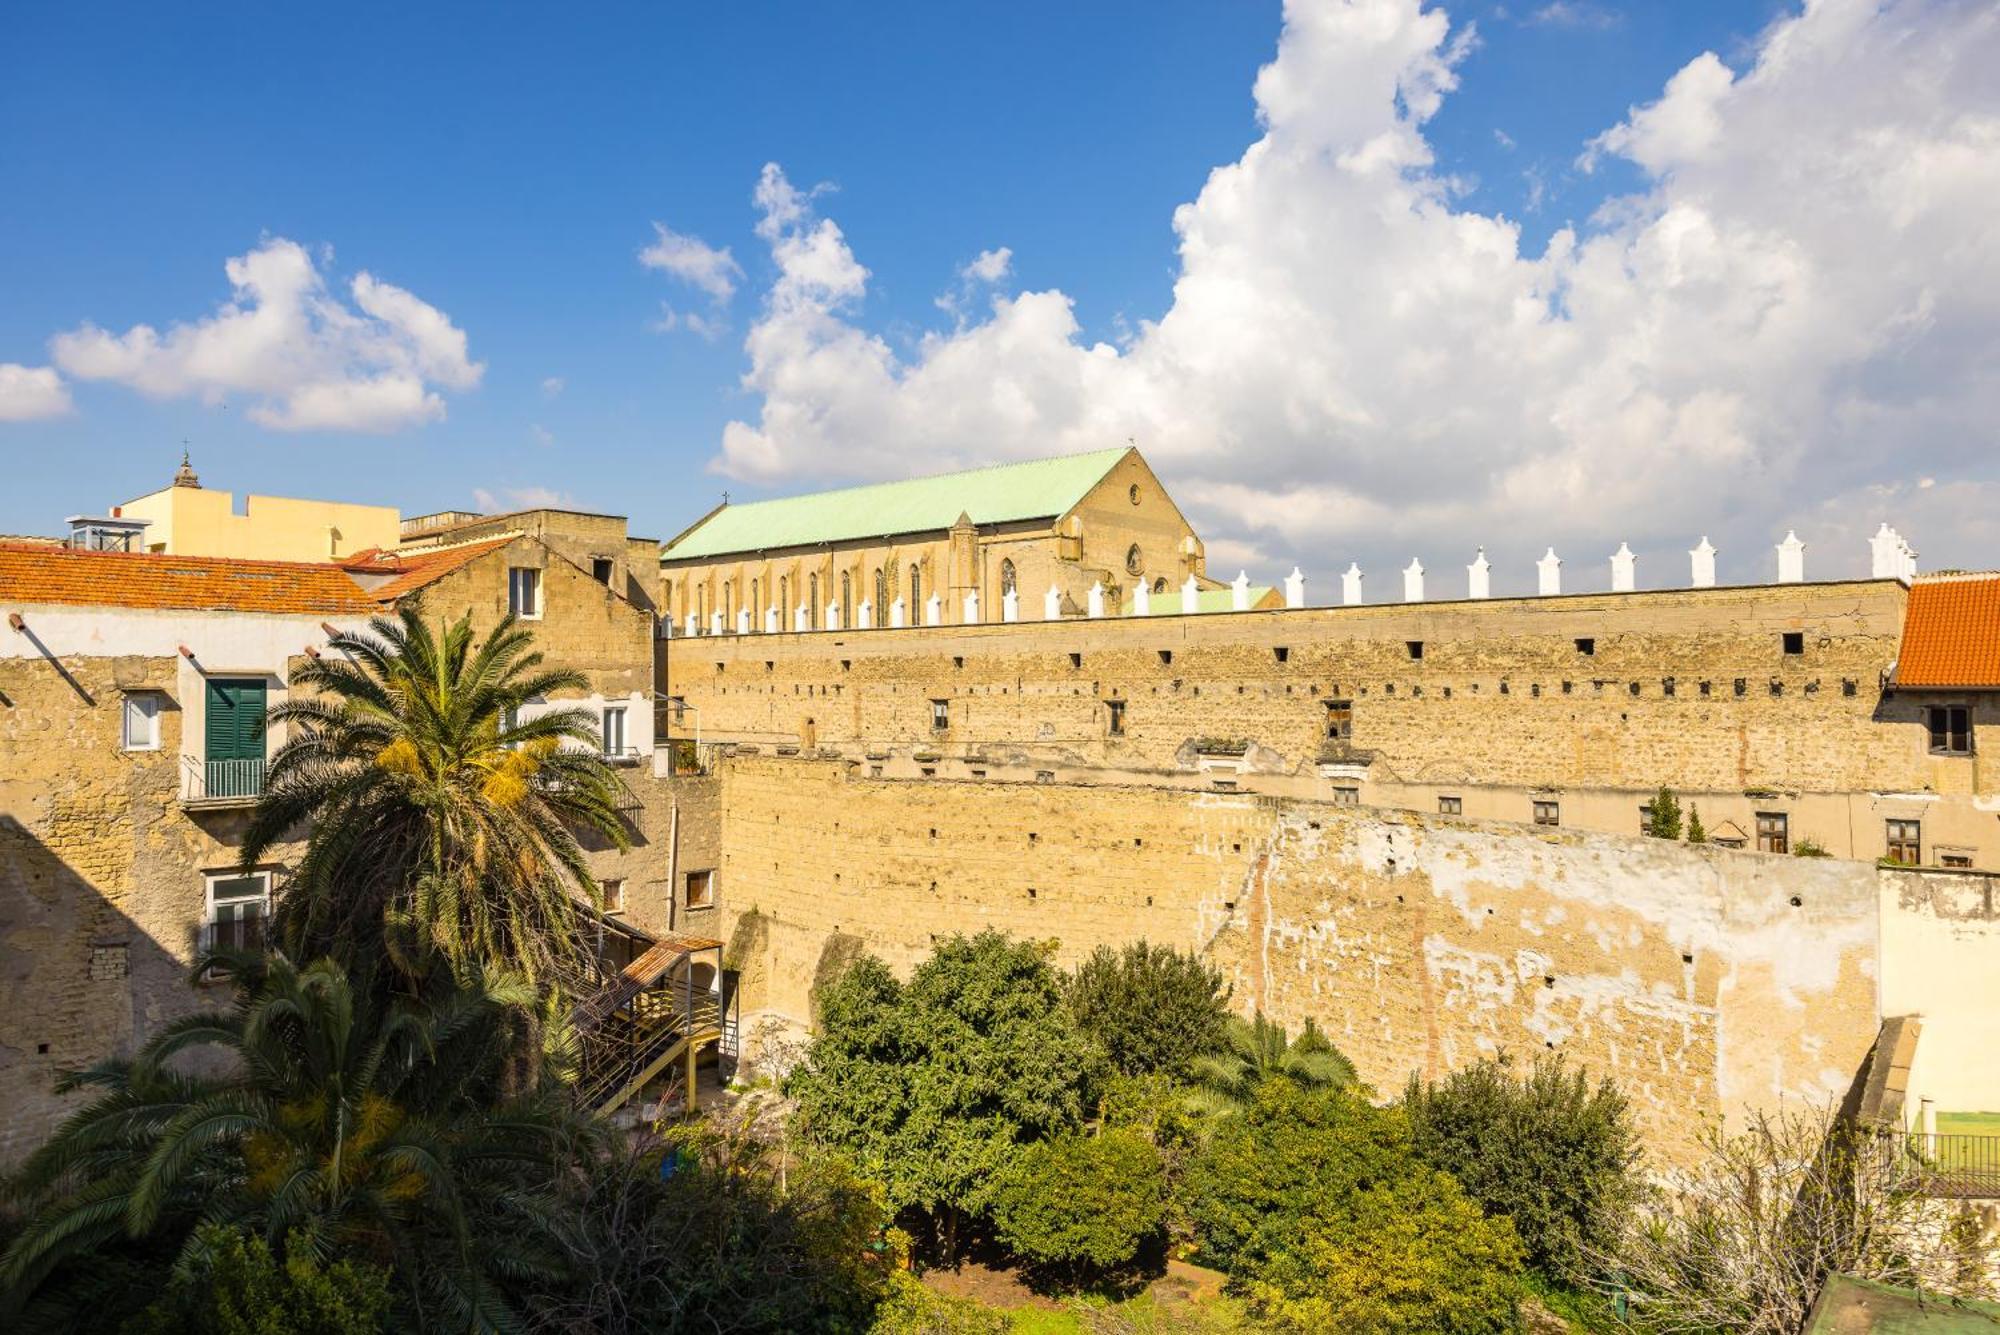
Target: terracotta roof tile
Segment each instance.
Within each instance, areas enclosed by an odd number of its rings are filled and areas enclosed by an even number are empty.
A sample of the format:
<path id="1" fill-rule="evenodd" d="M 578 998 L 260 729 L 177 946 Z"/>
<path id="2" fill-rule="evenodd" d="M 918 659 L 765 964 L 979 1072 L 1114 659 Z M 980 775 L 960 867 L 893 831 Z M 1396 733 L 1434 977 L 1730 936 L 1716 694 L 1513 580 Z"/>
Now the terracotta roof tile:
<path id="1" fill-rule="evenodd" d="M 2000 688 L 2000 573 L 1919 578 L 1911 586 L 1896 674 L 1897 685 L 1907 687 L 1972 688 Z"/>
<path id="2" fill-rule="evenodd" d="M 137 553 L 107 552 L 0 542 L 0 604 L 40 604 L 327 615 L 365 614 L 378 610 L 378 603 L 337 565 Z"/>
<path id="3" fill-rule="evenodd" d="M 394 577 L 368 591 L 368 596 L 383 605 L 417 591 L 489 553 L 511 544 L 522 535 L 511 533 L 501 537 L 433 551 L 391 553 L 376 551 L 357 553 L 343 562 L 343 568 L 356 574 L 387 574 Z"/>

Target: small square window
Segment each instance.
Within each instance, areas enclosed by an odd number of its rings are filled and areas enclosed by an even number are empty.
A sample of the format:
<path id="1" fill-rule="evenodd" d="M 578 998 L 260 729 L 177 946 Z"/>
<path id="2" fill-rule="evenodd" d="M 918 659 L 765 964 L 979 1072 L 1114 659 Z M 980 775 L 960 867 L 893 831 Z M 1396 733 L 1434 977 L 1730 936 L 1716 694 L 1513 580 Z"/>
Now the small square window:
<path id="1" fill-rule="evenodd" d="M 949 701 L 945 699 L 932 699 L 930 703 L 931 711 L 931 729 L 941 731 L 948 729 L 950 725 L 950 716 Z"/>
<path id="2" fill-rule="evenodd" d="M 1802 632 L 1783 632 L 1782 637 L 1782 652 L 1786 655 L 1802 655 L 1804 651 L 1804 636 Z"/>
<path id="3" fill-rule="evenodd" d="M 1441 796 L 1437 799 L 1439 815 L 1463 815 L 1462 798 L 1457 796 Z"/>
<path id="4" fill-rule="evenodd" d="M 122 747 L 127 751 L 154 751 L 160 748 L 159 721 L 162 699 L 161 693 L 150 691 L 132 692 L 125 696 L 123 706 Z"/>
<path id="5" fill-rule="evenodd" d="M 1331 789 L 1332 804 L 1343 806 L 1355 806 L 1359 804 L 1359 788 L 1350 786 L 1337 786 Z"/>
<path id="6" fill-rule="evenodd" d="M 683 905 L 689 909 L 701 909 L 713 907 L 715 903 L 715 872 L 711 869 L 686 872 L 684 879 Z"/>
<path id="7" fill-rule="evenodd" d="M 1348 699 L 1332 699 L 1324 702 L 1326 710 L 1326 735 L 1329 739 L 1344 740 L 1351 738 L 1352 712 L 1352 701 Z"/>
<path id="8" fill-rule="evenodd" d="M 600 892 L 604 913 L 609 914 L 622 914 L 625 910 L 625 880 L 621 878 L 613 878 L 600 881 Z"/>
<path id="9" fill-rule="evenodd" d="M 519 619 L 538 619 L 542 613 L 540 590 L 541 584 L 541 570 L 529 567 L 517 567 L 509 569 L 509 612 Z"/>
<path id="10" fill-rule="evenodd" d="M 592 577 L 601 584 L 609 586 L 613 576 L 614 564 L 609 558 L 592 558 Z"/>
<path id="11" fill-rule="evenodd" d="M 1413 661 L 1421 661 L 1424 657 L 1424 642 L 1420 640 L 1406 641 L 1406 647 L 1409 659 Z"/>
<path id="12" fill-rule="evenodd" d="M 1273 650 L 1275 661 L 1280 664 L 1287 663 L 1289 658 L 1289 646 L 1276 646 Z"/>
<path id="13" fill-rule="evenodd" d="M 1595 640 L 1591 637 L 1579 637 L 1574 640 L 1575 651 L 1581 656 L 1594 656 L 1595 650 Z"/>
<path id="14" fill-rule="evenodd" d="M 1107 713 L 1107 730 L 1109 735 L 1122 736 L 1125 732 L 1125 714 L 1126 702 L 1119 700 L 1106 701 Z"/>
<path id="15" fill-rule="evenodd" d="M 1887 857 L 1890 861 L 1914 866 L 1921 865 L 1921 824 L 1919 820 L 1891 819 L 1886 821 L 1886 835 Z"/>
<path id="16" fill-rule="evenodd" d="M 1969 755 L 1973 749 L 1968 707 L 1955 705 L 1927 706 L 1924 711 L 1929 738 L 1929 749 L 1932 754 L 1953 755 Z"/>
<path id="17" fill-rule="evenodd" d="M 1552 800 L 1533 800 L 1533 820 L 1536 825 L 1560 826 L 1560 813 L 1559 802 Z"/>

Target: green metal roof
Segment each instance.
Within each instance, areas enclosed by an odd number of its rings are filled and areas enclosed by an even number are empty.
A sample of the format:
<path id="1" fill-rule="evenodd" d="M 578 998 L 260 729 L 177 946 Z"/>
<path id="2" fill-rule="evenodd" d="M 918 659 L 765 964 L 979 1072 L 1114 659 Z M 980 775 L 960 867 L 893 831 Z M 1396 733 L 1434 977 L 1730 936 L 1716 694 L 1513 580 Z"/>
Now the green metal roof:
<path id="1" fill-rule="evenodd" d="M 1198 611 L 1203 614 L 1234 611 L 1234 593 L 1231 587 L 1198 590 Z M 1178 588 L 1171 588 L 1164 592 L 1150 594 L 1149 614 L 1153 616 L 1182 615 L 1182 594 Z M 1261 601 L 1276 594 L 1275 586 L 1250 585 L 1248 589 L 1248 605 L 1255 610 Z M 1120 615 L 1135 616 L 1135 598 L 1128 596 L 1124 601 Z"/>
<path id="2" fill-rule="evenodd" d="M 1106 475 L 1131 446 L 1111 449 L 749 503 L 726 505 L 663 549 L 663 559 L 709 558 L 733 553 L 816 545 L 847 540 L 948 529 L 962 512 L 981 525 L 1061 516 Z"/>

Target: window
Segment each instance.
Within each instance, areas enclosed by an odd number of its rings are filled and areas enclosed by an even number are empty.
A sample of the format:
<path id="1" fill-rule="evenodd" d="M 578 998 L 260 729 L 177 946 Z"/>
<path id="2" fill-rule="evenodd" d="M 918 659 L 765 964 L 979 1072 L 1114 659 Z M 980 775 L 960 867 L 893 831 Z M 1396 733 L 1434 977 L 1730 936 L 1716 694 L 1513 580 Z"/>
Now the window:
<path id="1" fill-rule="evenodd" d="M 1141 492 L 1140 487 L 1136 484 L 1132 484 L 1128 490 L 1128 496 L 1130 503 L 1137 507 L 1141 502 Z"/>
<path id="2" fill-rule="evenodd" d="M 750 601 L 747 609 L 750 613 L 751 629 L 754 631 L 762 629 L 759 618 L 761 611 L 761 594 L 760 581 L 753 578 L 750 584 Z"/>
<path id="3" fill-rule="evenodd" d="M 1887 857 L 1890 861 L 1910 865 L 1921 865 L 1921 823 L 1917 820 L 1888 819 L 1886 823 Z"/>
<path id="4" fill-rule="evenodd" d="M 852 572 L 842 572 L 840 579 L 840 629 L 852 628 L 853 622 L 852 587 Z"/>
<path id="5" fill-rule="evenodd" d="M 1119 700 L 1107 701 L 1107 730 L 1109 735 L 1122 736 L 1125 732 L 1125 712 L 1126 702 Z"/>
<path id="6" fill-rule="evenodd" d="M 1595 648 L 1594 637 L 1579 637 L 1574 640 L 1575 651 L 1581 656 L 1594 656 Z"/>
<path id="7" fill-rule="evenodd" d="M 821 614 L 818 574 L 814 573 L 809 576 L 809 593 L 807 609 L 807 625 L 809 629 L 816 629 L 819 625 L 819 618 Z"/>
<path id="8" fill-rule="evenodd" d="M 512 615 L 524 619 L 534 619 L 541 617 L 540 583 L 541 570 L 533 568 L 516 567 L 509 570 L 509 610 Z"/>
<path id="9" fill-rule="evenodd" d="M 1346 740 L 1351 739 L 1352 701 L 1348 699 L 1331 699 L 1325 701 L 1326 713 L 1326 735 L 1329 739 Z"/>
<path id="10" fill-rule="evenodd" d="M 878 567 L 875 573 L 875 584 L 874 605 L 872 609 L 874 623 L 877 628 L 886 627 L 889 623 L 889 607 L 890 599 L 888 574 L 885 569 Z"/>
<path id="11" fill-rule="evenodd" d="M 622 706 L 604 707 L 601 717 L 601 734 L 603 753 L 607 758 L 618 758 L 626 755 L 626 707 Z"/>
<path id="12" fill-rule="evenodd" d="M 625 910 L 625 880 L 621 878 L 601 880 L 600 887 L 603 910 L 606 914 L 622 914 Z"/>
<path id="13" fill-rule="evenodd" d="M 1002 595 L 1009 593 L 1017 592 L 1017 573 L 1013 562 L 1009 559 L 1003 558 L 1000 568 L 1000 579 Z"/>
<path id="14" fill-rule="evenodd" d="M 1424 656 L 1424 642 L 1419 640 L 1405 642 L 1408 656 L 1412 661 L 1421 661 Z"/>
<path id="15" fill-rule="evenodd" d="M 1359 804 L 1359 791 L 1357 787 L 1349 786 L 1337 786 L 1332 788 L 1331 793 L 1332 804 L 1344 806 L 1354 806 Z"/>
<path id="16" fill-rule="evenodd" d="M 932 699 L 930 703 L 931 709 L 931 726 L 933 730 L 944 730 L 949 728 L 949 701 L 945 699 Z"/>
<path id="17" fill-rule="evenodd" d="M 1973 864 L 1972 855 L 1962 852 L 1941 852 L 1939 856 L 1939 865 L 1946 868 L 1957 869 L 1970 869 Z"/>
<path id="18" fill-rule="evenodd" d="M 791 630 L 793 612 L 789 596 L 789 577 L 781 577 L 779 582 L 778 603 L 780 630 Z"/>
<path id="19" fill-rule="evenodd" d="M 128 751 L 151 751 L 160 749 L 159 718 L 161 698 L 158 692 L 142 691 L 126 695 L 123 704 L 122 748 Z"/>
<path id="20" fill-rule="evenodd" d="M 1560 826 L 1560 813 L 1559 802 L 1554 800 L 1533 800 L 1533 820 L 1536 825 Z"/>
<path id="21" fill-rule="evenodd" d="M 1759 812 L 1755 816 L 1757 845 L 1758 851 L 1783 854 L 1789 852 L 1788 827 L 1788 816 L 1784 813 L 1771 813 Z"/>
<path id="22" fill-rule="evenodd" d="M 1972 746 L 1968 706 L 1929 706 L 1925 708 L 1925 719 L 1929 734 L 1929 749 L 1932 754 L 1961 755 L 1971 754 Z"/>
<path id="23" fill-rule="evenodd" d="M 713 869 L 686 872 L 684 879 L 684 906 L 689 909 L 698 909 L 714 907 L 715 875 Z"/>
<path id="24" fill-rule="evenodd" d="M 269 872 L 259 871 L 246 874 L 214 873 L 207 876 L 203 944 L 204 950 L 257 950 L 263 948 L 264 924 L 268 915 L 271 877 Z"/>
<path id="25" fill-rule="evenodd" d="M 918 566 L 914 563 L 909 566 L 909 604 L 906 624 L 915 626 L 922 623 L 921 573 Z"/>
<path id="26" fill-rule="evenodd" d="M 1163 594 L 1167 592 L 1168 587 L 1167 580 L 1163 577 L 1157 577 L 1153 582 L 1152 592 L 1156 594 Z"/>
<path id="27" fill-rule="evenodd" d="M 1437 799 L 1439 815 L 1463 815 L 1462 798 L 1457 796 L 1441 796 Z"/>
<path id="28" fill-rule="evenodd" d="M 591 565 L 592 577 L 599 583 L 607 586 L 611 584 L 613 573 L 613 562 L 607 558 L 593 558 Z"/>
<path id="29" fill-rule="evenodd" d="M 1134 544 L 1128 548 L 1125 561 L 1126 567 L 1129 574 L 1136 575 L 1140 574 L 1143 567 L 1143 555 L 1140 546 Z"/>
<path id="30" fill-rule="evenodd" d="M 1782 652 L 1786 655 L 1794 656 L 1804 654 L 1804 637 L 1802 632 L 1783 632 L 1781 638 Z"/>

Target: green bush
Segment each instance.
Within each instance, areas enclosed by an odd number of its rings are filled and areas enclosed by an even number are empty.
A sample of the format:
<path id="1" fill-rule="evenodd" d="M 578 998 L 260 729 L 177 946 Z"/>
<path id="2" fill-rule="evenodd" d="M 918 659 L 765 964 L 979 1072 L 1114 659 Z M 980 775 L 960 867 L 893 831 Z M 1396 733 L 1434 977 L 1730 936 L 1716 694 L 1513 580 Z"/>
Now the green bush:
<path id="1" fill-rule="evenodd" d="M 1080 1027 L 1104 1046 L 1114 1068 L 1127 1075 L 1162 1073 L 1185 1077 L 1195 1059 L 1222 1047 L 1228 995 L 1220 975 L 1192 955 L 1139 941 L 1119 951 L 1102 945 L 1078 968 L 1066 987 L 1068 1001 Z"/>
<path id="2" fill-rule="evenodd" d="M 876 1309 L 869 1335 L 1009 1335 L 1015 1325 L 1007 1312 L 987 1308 L 973 1299 L 934 1293 L 908 1272 L 898 1272 L 892 1279 L 888 1296 Z"/>
<path id="3" fill-rule="evenodd" d="M 1350 1197 L 1408 1174 L 1415 1167 L 1402 1114 L 1372 1107 L 1352 1088 L 1305 1090 L 1286 1078 L 1271 1078 L 1259 1085 L 1241 1115 L 1220 1120 L 1210 1141 L 1191 1158 L 1181 1185 L 1181 1203 L 1198 1238 L 1199 1260 L 1235 1275 L 1255 1271 L 1299 1237 L 1310 1219 L 1339 1214 Z"/>
<path id="4" fill-rule="evenodd" d="M 1555 1277 L 1572 1273 L 1584 1252 L 1601 1247 L 1615 1237 L 1637 1189 L 1634 1167 L 1639 1152 L 1625 1099 L 1607 1079 L 1592 1089 L 1581 1071 L 1566 1071 L 1561 1057 L 1538 1058 L 1521 1078 L 1503 1062 L 1488 1060 L 1455 1072 L 1433 1085 L 1412 1077 L 1402 1100 L 1416 1154 L 1433 1168 L 1451 1173 L 1488 1213 L 1510 1216 L 1532 1266 Z"/>
<path id="5" fill-rule="evenodd" d="M 288 1242 L 286 1259 L 281 1265 L 264 1241 L 214 1224 L 198 1229 L 191 1270 L 139 1316 L 124 1326 L 125 1335 L 373 1335 L 384 1330 L 390 1304 L 388 1271 L 344 1260 L 324 1268 L 312 1259 L 298 1234 Z"/>
<path id="6" fill-rule="evenodd" d="M 1646 834 L 1650 837 L 1672 840 L 1680 840 L 1682 833 L 1682 814 L 1680 804 L 1671 789 L 1662 785 L 1647 809 Z"/>
<path id="7" fill-rule="evenodd" d="M 1447 1175 L 1418 1168 L 1406 1175 L 1354 1192 L 1337 1212 L 1302 1219 L 1298 1235 L 1253 1274 L 1244 1286 L 1254 1311 L 1277 1329 L 1321 1335 L 1364 1331 L 1374 1335 L 1498 1335 L 1516 1330 L 1522 1251 L 1507 1220 L 1486 1218 Z"/>
<path id="8" fill-rule="evenodd" d="M 1113 1129 L 1096 1136 L 1070 1135 L 1029 1146 L 1002 1176 L 992 1203 L 997 1237 L 1013 1254 L 1030 1265 L 1075 1273 L 1112 1271 L 1128 1265 L 1148 1241 L 1159 1235 L 1165 1215 L 1165 1177 L 1161 1154 L 1148 1140 L 1131 1130 Z"/>
<path id="9" fill-rule="evenodd" d="M 1686 835 L 1687 843 L 1699 845 L 1708 843 L 1708 834 L 1700 816 L 1697 805 L 1690 803 Z"/>

